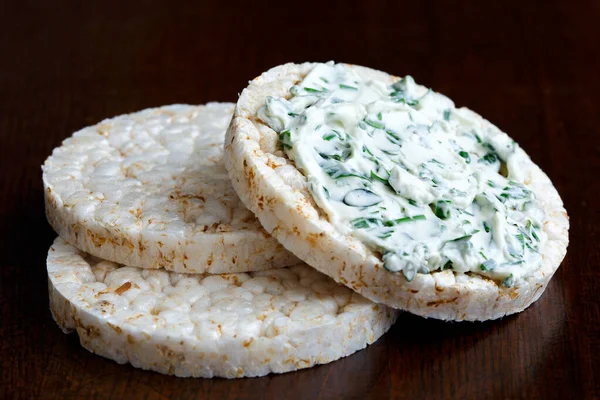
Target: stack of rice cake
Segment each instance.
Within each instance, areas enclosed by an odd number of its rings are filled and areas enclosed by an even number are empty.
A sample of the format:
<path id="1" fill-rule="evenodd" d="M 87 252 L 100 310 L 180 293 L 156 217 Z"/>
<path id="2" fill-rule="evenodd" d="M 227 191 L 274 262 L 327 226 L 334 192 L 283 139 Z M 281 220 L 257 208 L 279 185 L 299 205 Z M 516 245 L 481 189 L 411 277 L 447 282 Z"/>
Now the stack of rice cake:
<path id="1" fill-rule="evenodd" d="M 172 105 L 117 117 L 78 131 L 53 152 L 42 168 L 48 221 L 59 235 L 49 250 L 47 264 L 51 312 L 63 332 L 77 332 L 85 349 L 121 363 L 130 363 L 136 367 L 184 377 L 247 377 L 286 372 L 334 361 L 362 349 L 385 333 L 396 319 L 397 311 L 374 303 L 299 261 L 266 233 L 252 213 L 245 208 L 232 188 L 223 161 L 223 140 L 234 109 L 234 104 L 211 103 L 202 106 Z"/>

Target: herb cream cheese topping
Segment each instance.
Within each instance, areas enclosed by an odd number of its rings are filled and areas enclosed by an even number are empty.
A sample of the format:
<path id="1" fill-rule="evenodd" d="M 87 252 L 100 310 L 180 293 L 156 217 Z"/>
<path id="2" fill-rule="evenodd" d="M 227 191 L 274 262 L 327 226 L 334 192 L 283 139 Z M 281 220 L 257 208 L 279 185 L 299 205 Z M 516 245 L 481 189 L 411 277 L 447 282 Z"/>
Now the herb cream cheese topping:
<path id="1" fill-rule="evenodd" d="M 545 216 L 533 192 L 524 185 L 519 169 L 521 152 L 516 152 L 517 144 L 493 125 L 466 108 L 456 108 L 449 98 L 417 84 L 408 76 L 392 84 L 361 75 L 360 71 L 343 64 L 317 64 L 300 84 L 291 87 L 289 98 L 268 98 L 257 116 L 278 133 L 284 151 L 306 177 L 315 201 L 339 232 L 352 235 L 381 255 L 384 267 L 392 273 L 402 272 L 408 281 L 417 274 L 449 269 L 457 273 L 476 273 L 502 282 L 508 288 L 540 266 L 546 236 L 541 228 Z"/>

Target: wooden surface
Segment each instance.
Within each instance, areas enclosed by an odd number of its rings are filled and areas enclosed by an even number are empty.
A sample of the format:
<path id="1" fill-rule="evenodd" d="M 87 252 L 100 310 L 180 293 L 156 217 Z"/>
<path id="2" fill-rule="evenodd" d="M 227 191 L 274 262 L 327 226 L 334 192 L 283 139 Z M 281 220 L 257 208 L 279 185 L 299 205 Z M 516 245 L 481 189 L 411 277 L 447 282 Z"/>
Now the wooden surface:
<path id="1" fill-rule="evenodd" d="M 459 1 L 363 2 L 280 2 L 270 7 L 257 2 L 195 1 L 185 3 L 148 1 L 124 2 L 113 1 L 79 2 L 4 1 L 0 9 L 0 398 L 209 398 L 220 399 L 251 398 L 598 398 L 600 394 L 600 266 L 599 259 L 600 133 L 600 2 Z M 52 320 L 48 307 L 45 256 L 55 235 L 45 221 L 40 166 L 55 146 L 77 129 L 110 116 L 174 102 L 234 101 L 247 81 L 272 66 L 289 61 L 326 61 L 331 59 L 370 66 L 400 75 L 411 74 L 420 82 L 450 96 L 457 103 L 478 111 L 512 136 L 550 176 L 566 204 L 571 223 L 569 253 L 542 298 L 523 314 L 488 323 L 441 323 L 404 314 L 390 332 L 370 348 L 332 364 L 285 375 L 231 381 L 175 378 L 138 370 L 92 355 L 80 347 L 76 337 L 63 335 Z"/>

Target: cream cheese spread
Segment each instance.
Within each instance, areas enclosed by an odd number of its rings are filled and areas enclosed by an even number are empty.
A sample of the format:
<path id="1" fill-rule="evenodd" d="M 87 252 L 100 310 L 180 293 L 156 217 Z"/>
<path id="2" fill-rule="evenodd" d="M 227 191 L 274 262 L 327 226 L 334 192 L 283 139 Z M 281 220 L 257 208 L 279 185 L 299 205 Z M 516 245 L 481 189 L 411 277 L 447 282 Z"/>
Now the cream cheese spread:
<path id="1" fill-rule="evenodd" d="M 392 273 L 402 272 L 409 282 L 417 275 L 451 268 L 455 273 L 475 273 L 496 280 L 508 288 L 540 266 L 546 236 L 541 228 L 545 216 L 533 192 L 527 188 L 519 171 L 520 159 L 525 153 L 515 151 L 518 145 L 495 126 L 466 108 L 457 108 L 449 98 L 417 84 L 409 75 L 392 84 L 363 75 L 357 69 L 341 64 L 326 63 L 317 65 L 299 84 L 291 87 L 288 98 L 268 98 L 257 116 L 278 133 L 283 150 L 305 176 L 315 201 L 340 233 L 352 235 L 381 256 L 384 267 Z"/>

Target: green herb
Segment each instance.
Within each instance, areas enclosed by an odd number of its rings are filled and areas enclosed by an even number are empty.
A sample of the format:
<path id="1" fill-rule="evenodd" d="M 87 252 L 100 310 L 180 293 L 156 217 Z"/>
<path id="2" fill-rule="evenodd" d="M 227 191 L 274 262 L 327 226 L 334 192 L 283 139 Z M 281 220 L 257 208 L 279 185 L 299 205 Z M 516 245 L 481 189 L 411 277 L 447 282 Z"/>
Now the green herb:
<path id="1" fill-rule="evenodd" d="M 291 134 L 289 130 L 283 130 L 279 135 L 279 139 L 281 144 L 284 149 L 288 149 L 292 148 Z"/>
<path id="2" fill-rule="evenodd" d="M 466 209 L 464 210 L 459 210 L 460 212 L 470 216 L 474 216 L 474 214 L 470 212 L 469 213 Z M 452 189 L 450 192 L 452 193 Z"/>
<path id="3" fill-rule="evenodd" d="M 329 133 L 323 136 L 323 140 L 328 141 L 332 140 L 334 138 L 337 136 L 335 133 Z"/>
<path id="4" fill-rule="evenodd" d="M 380 120 L 381 122 L 382 118 L 382 114 L 380 111 L 377 115 L 378 120 Z"/>
<path id="5" fill-rule="evenodd" d="M 487 260 L 487 258 L 483 252 L 479 252 L 479 254 L 485 259 L 483 260 Z"/>
<path id="6" fill-rule="evenodd" d="M 515 183 L 514 185 L 508 186 L 503 189 L 504 192 L 499 196 L 501 196 L 506 199 L 510 198 L 518 200 L 529 198 L 532 192 L 519 185 Z"/>
<path id="7" fill-rule="evenodd" d="M 412 199 L 407 199 L 408 203 L 413 206 L 417 206 L 418 205 L 416 201 Z"/>
<path id="8" fill-rule="evenodd" d="M 374 218 L 357 218 L 350 221 L 354 228 L 361 229 L 365 229 L 371 227 L 372 225 L 379 226 L 380 226 L 381 222 L 381 220 Z"/>
<path id="9" fill-rule="evenodd" d="M 312 93 L 322 93 L 326 91 L 325 89 L 320 90 L 308 87 L 306 87 L 303 89 L 307 92 Z"/>
<path id="10" fill-rule="evenodd" d="M 540 253 L 530 245 L 527 243 L 524 245 L 532 251 L 536 253 Z"/>
<path id="11" fill-rule="evenodd" d="M 469 153 L 464 151 L 460 151 L 459 154 L 464 160 L 465 158 L 465 161 L 468 165 L 471 161 L 471 159 Z"/>
<path id="12" fill-rule="evenodd" d="M 514 279 L 513 274 L 510 274 L 509 276 L 502 281 L 502 285 L 505 287 L 509 288 L 513 286 L 514 284 Z"/>
<path id="13" fill-rule="evenodd" d="M 326 78 L 322 77 L 320 77 L 321 80 L 326 83 L 330 83 L 329 82 Z"/>
<path id="14" fill-rule="evenodd" d="M 449 219 L 451 216 L 451 209 L 450 205 L 451 201 L 447 200 L 441 200 L 430 204 L 430 207 L 435 215 L 439 218 L 443 220 Z"/>
<path id="15" fill-rule="evenodd" d="M 480 162 L 487 164 L 493 164 L 497 162 L 498 160 L 498 158 L 496 154 L 494 153 L 488 153 L 482 157 L 479 161 Z"/>
<path id="16" fill-rule="evenodd" d="M 425 215 L 415 215 L 417 216 L 410 217 L 406 217 L 394 220 L 385 221 L 383 224 L 388 227 L 397 225 L 403 223 L 413 221 L 422 220 L 426 220 L 426 219 Z"/>
<path id="17" fill-rule="evenodd" d="M 484 229 L 486 233 L 489 233 L 491 229 L 487 222 L 485 221 L 484 220 L 483 225 Z"/>
<path id="18" fill-rule="evenodd" d="M 397 143 L 401 141 L 401 138 L 394 132 L 392 130 L 386 129 L 385 131 L 387 135 L 394 139 L 396 141 L 392 143 L 399 144 Z"/>
<path id="19" fill-rule="evenodd" d="M 476 133 L 474 135 L 478 143 L 482 143 L 482 140 L 480 136 Z"/>
<path id="20" fill-rule="evenodd" d="M 384 129 L 385 127 L 386 126 L 382 123 L 376 121 L 366 120 L 364 122 L 374 128 L 379 129 Z"/>
<path id="21" fill-rule="evenodd" d="M 390 237 L 391 235 L 392 237 L 393 231 L 389 231 L 387 232 L 386 232 L 382 234 L 377 236 L 380 239 L 385 239 Z"/>
<path id="22" fill-rule="evenodd" d="M 411 107 L 417 107 L 419 104 L 419 100 L 415 99 L 408 99 L 404 97 L 402 92 L 396 92 L 398 91 L 390 93 L 391 98 L 392 97 L 393 102 L 399 103 L 406 104 Z"/>
<path id="23" fill-rule="evenodd" d="M 295 117 L 299 116 L 299 114 L 292 112 L 288 112 L 288 116 Z"/>
<path id="24" fill-rule="evenodd" d="M 535 234 L 535 229 L 533 226 L 532 222 L 529 219 L 527 223 L 527 228 L 530 233 L 530 234 L 535 240 L 539 242 L 539 239 L 536 233 Z"/>
<path id="25" fill-rule="evenodd" d="M 443 114 L 443 118 L 445 121 L 449 121 L 450 120 L 451 110 L 452 109 L 447 109 L 445 110 L 444 110 Z"/>
<path id="26" fill-rule="evenodd" d="M 471 235 L 466 235 L 459 237 L 455 239 L 450 240 L 447 242 L 456 242 L 461 241 L 468 240 L 473 236 Z"/>
<path id="27" fill-rule="evenodd" d="M 362 175 L 358 173 L 352 171 L 348 171 L 338 165 L 331 165 L 323 169 L 325 173 L 329 175 L 331 178 L 336 179 L 346 178 L 353 177 L 365 180 L 371 182 L 370 178 Z"/>
<path id="28" fill-rule="evenodd" d="M 331 159 L 342 162 L 347 160 L 352 155 L 352 151 L 350 149 L 346 149 L 340 154 L 335 154 L 317 153 L 324 159 Z"/>
<path id="29" fill-rule="evenodd" d="M 356 87 L 351 86 L 343 84 L 340 84 L 339 87 L 340 89 L 353 90 L 358 91 L 358 88 Z"/>
<path id="30" fill-rule="evenodd" d="M 524 245 L 525 241 L 524 235 L 522 234 L 519 234 L 515 235 L 515 236 L 519 242 L 523 245 Z"/>
<path id="31" fill-rule="evenodd" d="M 488 260 L 481 264 L 480 265 L 480 269 L 483 271 L 490 271 L 496 268 L 497 266 L 497 265 L 496 261 L 492 259 L 493 260 Z"/>
<path id="32" fill-rule="evenodd" d="M 489 186 L 493 188 L 495 188 L 495 185 L 493 181 L 489 180 L 487 182 L 488 186 Z"/>
<path id="33" fill-rule="evenodd" d="M 444 270 L 451 269 L 453 268 L 453 264 L 451 260 L 447 261 L 444 265 L 443 264 L 442 271 Z"/>
<path id="34" fill-rule="evenodd" d="M 388 185 L 388 180 L 384 178 L 379 176 L 373 171 L 371 171 L 370 175 L 373 180 L 379 181 L 387 185 Z"/>

